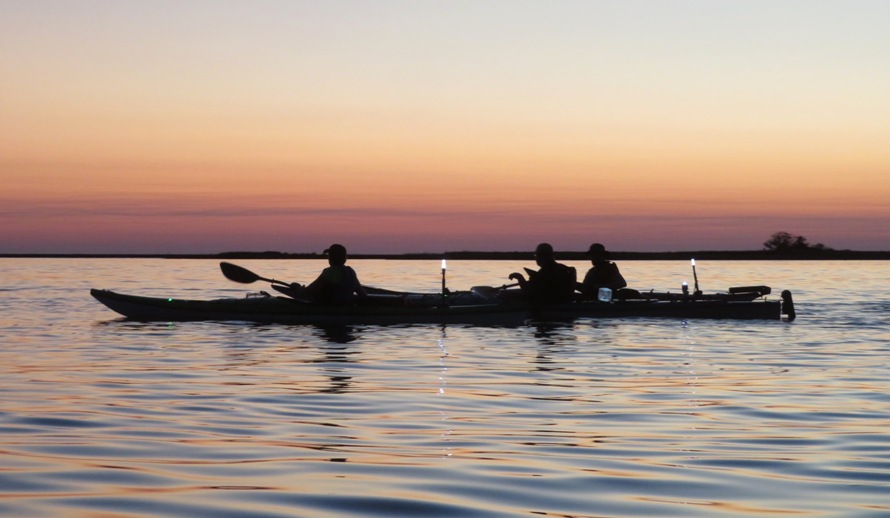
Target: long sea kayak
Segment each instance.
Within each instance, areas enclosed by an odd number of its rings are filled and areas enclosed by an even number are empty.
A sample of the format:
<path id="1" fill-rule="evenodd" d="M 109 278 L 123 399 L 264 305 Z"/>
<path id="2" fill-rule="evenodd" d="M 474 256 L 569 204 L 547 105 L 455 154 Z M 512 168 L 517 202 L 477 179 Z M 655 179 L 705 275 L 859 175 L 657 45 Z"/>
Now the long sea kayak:
<path id="1" fill-rule="evenodd" d="M 330 306 L 304 302 L 287 297 L 266 295 L 201 300 L 149 297 L 123 294 L 108 290 L 92 289 L 91 295 L 110 309 L 131 320 L 146 321 L 239 321 L 296 324 L 354 324 L 383 325 L 425 323 L 495 326 L 513 326 L 542 321 L 570 321 L 581 318 L 613 318 L 636 317 L 698 319 L 747 319 L 794 320 L 795 314 L 791 293 L 785 290 L 779 299 L 767 299 L 763 293 L 733 293 L 691 296 L 650 292 L 640 293 L 632 290 L 609 301 L 583 300 L 543 307 L 533 306 L 515 297 L 486 298 L 466 291 L 446 299 L 438 295 L 400 294 L 392 292 L 384 296 L 371 297 L 372 302 L 351 306 Z"/>

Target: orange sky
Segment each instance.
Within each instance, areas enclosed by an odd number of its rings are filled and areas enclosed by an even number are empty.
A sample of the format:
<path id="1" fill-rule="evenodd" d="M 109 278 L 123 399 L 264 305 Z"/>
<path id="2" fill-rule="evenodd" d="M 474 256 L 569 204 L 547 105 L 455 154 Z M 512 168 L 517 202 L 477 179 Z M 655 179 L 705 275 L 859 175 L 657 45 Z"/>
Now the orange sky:
<path id="1" fill-rule="evenodd" d="M 597 240 L 616 250 L 757 249 L 775 231 L 788 231 L 837 249 L 890 250 L 890 68 L 890 37 L 884 27 L 890 7 L 878 2 L 553 2 L 230 2 L 155 2 L 142 4 L 76 0 L 64 3 L 11 1 L 0 6 L 0 180 L 0 253 L 162 253 L 243 250 L 317 251 L 338 240 L 357 253 L 529 249 L 545 239 L 560 249 L 581 250 Z"/>

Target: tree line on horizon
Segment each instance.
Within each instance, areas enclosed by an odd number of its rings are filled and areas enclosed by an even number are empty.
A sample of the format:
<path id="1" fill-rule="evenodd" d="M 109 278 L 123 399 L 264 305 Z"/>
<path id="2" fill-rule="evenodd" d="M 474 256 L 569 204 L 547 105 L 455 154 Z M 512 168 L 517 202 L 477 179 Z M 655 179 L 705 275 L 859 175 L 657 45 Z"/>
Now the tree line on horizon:
<path id="1" fill-rule="evenodd" d="M 773 233 L 760 250 L 729 251 L 698 250 L 655 252 L 611 252 L 612 258 L 620 260 L 628 259 L 665 260 L 696 258 L 745 260 L 768 259 L 867 259 L 890 260 L 890 251 L 870 251 L 836 250 L 819 243 L 811 245 L 806 237 L 782 231 Z M 35 257 L 114 258 L 120 257 L 198 259 L 216 258 L 221 259 L 324 259 L 324 255 L 316 252 L 240 251 L 229 251 L 220 253 L 199 254 L 115 254 L 111 253 L 97 254 L 84 253 L 76 254 L 27 253 L 9 254 L 0 253 L 0 257 Z M 490 251 L 448 251 L 444 252 L 376 254 L 351 254 L 351 258 L 432 259 L 491 259 L 495 260 L 534 259 L 533 251 L 494 252 Z M 560 259 L 587 260 L 586 252 L 559 252 Z"/>
<path id="2" fill-rule="evenodd" d="M 813 245 L 808 242 L 806 237 L 783 231 L 773 233 L 769 239 L 763 243 L 763 250 L 768 252 L 785 253 L 802 252 L 825 251 L 830 251 L 834 250 L 820 243 Z"/>

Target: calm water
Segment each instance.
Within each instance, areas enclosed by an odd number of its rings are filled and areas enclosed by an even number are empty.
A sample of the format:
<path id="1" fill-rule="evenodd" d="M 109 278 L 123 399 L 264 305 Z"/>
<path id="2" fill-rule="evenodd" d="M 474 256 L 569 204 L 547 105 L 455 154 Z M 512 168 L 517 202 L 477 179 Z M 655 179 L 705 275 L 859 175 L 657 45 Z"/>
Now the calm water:
<path id="1" fill-rule="evenodd" d="M 552 327 L 484 328 L 452 326 L 358 327 L 330 330 L 302 326 L 202 323 L 135 323 L 121 320 L 89 297 L 91 286 L 141 294 L 199 298 L 242 294 L 268 285 L 235 285 L 222 277 L 214 260 L 82 260 L 0 259 L 0 516 L 39 517 L 521 516 L 584 517 L 675 516 L 890 516 L 890 265 L 886 262 L 701 262 L 697 268 L 703 290 L 718 291 L 733 285 L 764 284 L 794 291 L 799 317 L 794 323 L 660 320 L 589 320 Z M 364 283 L 392 288 L 435 291 L 441 283 L 439 262 L 352 261 Z M 674 289 L 692 278 L 688 262 L 622 262 L 621 266 L 632 287 Z M 450 261 L 448 286 L 498 285 L 525 263 Z M 321 261 L 237 261 L 263 276 L 306 282 L 322 267 Z"/>

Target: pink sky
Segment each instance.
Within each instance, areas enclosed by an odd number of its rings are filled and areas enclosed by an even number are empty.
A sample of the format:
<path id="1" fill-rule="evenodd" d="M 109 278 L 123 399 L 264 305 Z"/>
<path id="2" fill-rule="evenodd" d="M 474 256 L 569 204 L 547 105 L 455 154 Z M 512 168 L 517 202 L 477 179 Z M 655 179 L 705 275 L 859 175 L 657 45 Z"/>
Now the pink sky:
<path id="1" fill-rule="evenodd" d="M 266 2 L 261 10 L 253 3 L 153 2 L 126 6 L 110 1 L 77 1 L 61 3 L 15 2 L 0 4 L 0 181 L 0 253 L 209 253 L 236 250 L 319 251 L 332 241 L 345 242 L 352 252 L 379 253 L 530 249 L 541 240 L 564 250 L 582 250 L 596 240 L 617 251 L 756 250 L 775 231 L 788 231 L 837 249 L 890 250 L 890 72 L 883 61 L 890 52 L 890 37 L 883 26 L 890 8 L 881 3 L 758 1 L 737 4 L 567 1 L 550 3 Z"/>

